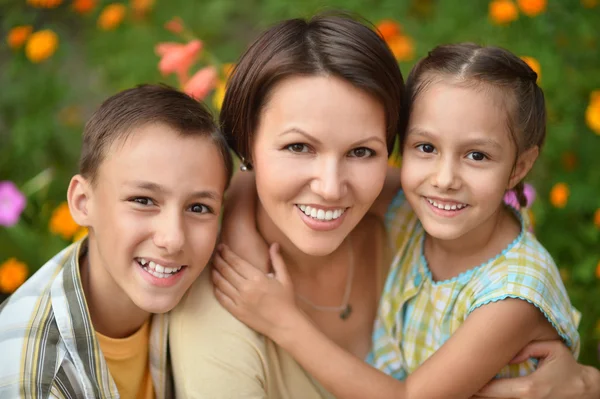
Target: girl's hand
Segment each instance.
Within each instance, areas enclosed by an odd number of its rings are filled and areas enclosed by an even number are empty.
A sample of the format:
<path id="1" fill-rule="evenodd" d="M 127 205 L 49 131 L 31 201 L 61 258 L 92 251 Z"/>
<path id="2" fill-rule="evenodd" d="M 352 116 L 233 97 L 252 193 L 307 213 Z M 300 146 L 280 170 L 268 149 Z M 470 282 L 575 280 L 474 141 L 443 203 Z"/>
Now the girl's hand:
<path id="1" fill-rule="evenodd" d="M 538 369 L 533 373 L 525 377 L 496 380 L 490 383 L 478 393 L 481 397 L 494 398 L 545 399 L 600 399 L 600 373 L 597 369 L 577 363 L 568 349 L 560 341 L 546 341 L 531 344 L 525 348 L 521 352 L 512 362 L 517 363 L 531 357 L 540 359 Z"/>
<path id="2" fill-rule="evenodd" d="M 278 244 L 273 244 L 270 249 L 270 254 L 274 273 L 265 274 L 235 254 L 227 246 L 220 244 L 214 258 L 213 280 L 215 288 L 215 295 L 218 300 L 228 311 L 245 324 L 256 331 L 268 336 L 274 340 L 286 333 L 293 330 L 295 321 L 304 316 L 296 305 L 293 286 L 280 253 Z"/>

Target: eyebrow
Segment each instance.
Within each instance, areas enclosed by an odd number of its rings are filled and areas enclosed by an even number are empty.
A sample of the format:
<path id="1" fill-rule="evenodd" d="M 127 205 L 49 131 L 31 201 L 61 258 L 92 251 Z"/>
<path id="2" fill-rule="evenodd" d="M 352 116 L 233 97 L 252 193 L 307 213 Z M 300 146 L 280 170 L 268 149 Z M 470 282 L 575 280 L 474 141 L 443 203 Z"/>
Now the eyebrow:
<path id="1" fill-rule="evenodd" d="M 311 140 L 320 145 L 322 143 L 317 138 L 302 130 L 298 128 L 294 127 L 284 131 L 280 136 L 282 136 L 293 133 L 301 134 Z M 379 137 L 374 135 L 367 138 L 358 141 L 352 144 L 352 146 L 356 146 L 371 141 L 377 141 L 386 147 L 386 143 Z"/>
<path id="2" fill-rule="evenodd" d="M 147 181 L 133 181 L 129 182 L 126 182 L 126 185 L 132 187 L 160 193 L 165 194 L 170 194 L 170 191 L 166 188 L 156 183 L 151 182 Z M 220 201 L 223 197 L 216 192 L 211 190 L 201 190 L 192 192 L 190 196 L 192 198 L 207 199 L 211 199 L 215 201 Z"/>
<path id="3" fill-rule="evenodd" d="M 463 142 L 460 142 L 460 145 L 465 147 L 476 146 L 493 147 L 497 149 L 502 149 L 502 146 L 497 141 L 490 138 L 475 138 L 477 139 L 467 140 Z M 413 129 L 415 128 L 409 130 L 408 135 L 414 135 L 429 139 L 436 139 L 436 136 L 429 132 L 425 130 L 419 129 Z"/>

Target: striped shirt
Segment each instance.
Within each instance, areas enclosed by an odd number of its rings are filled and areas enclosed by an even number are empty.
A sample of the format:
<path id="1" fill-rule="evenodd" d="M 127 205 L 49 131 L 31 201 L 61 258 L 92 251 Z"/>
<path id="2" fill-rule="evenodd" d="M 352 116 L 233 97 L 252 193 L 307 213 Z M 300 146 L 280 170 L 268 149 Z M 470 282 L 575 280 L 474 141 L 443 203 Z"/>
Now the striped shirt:
<path id="1" fill-rule="evenodd" d="M 434 281 L 423 253 L 424 230 L 401 190 L 394 200 L 386 216 L 386 225 L 396 254 L 386 281 L 373 336 L 373 347 L 368 360 L 375 367 L 400 380 L 412 373 L 446 342 L 474 310 L 487 304 L 508 298 L 522 299 L 536 306 L 545 316 L 572 351 L 575 356 L 579 354 L 580 340 L 577 330 L 580 315 L 571 305 L 557 268 L 549 254 L 528 230 L 527 213 L 517 214 L 521 221 L 521 233 L 505 250 L 492 259 L 449 280 Z M 507 366 L 498 373 L 497 377 L 513 377 L 528 374 L 535 370 L 536 364 L 533 359 L 520 364 Z"/>
<path id="2" fill-rule="evenodd" d="M 48 262 L 0 306 L 0 398 L 120 398 L 119 394 L 100 348 L 87 306 L 79 272 L 79 257 L 87 251 L 87 239 L 67 247 Z M 172 379 L 167 349 L 168 314 L 152 316 L 149 353 L 150 369 L 157 398 L 173 398 Z"/>

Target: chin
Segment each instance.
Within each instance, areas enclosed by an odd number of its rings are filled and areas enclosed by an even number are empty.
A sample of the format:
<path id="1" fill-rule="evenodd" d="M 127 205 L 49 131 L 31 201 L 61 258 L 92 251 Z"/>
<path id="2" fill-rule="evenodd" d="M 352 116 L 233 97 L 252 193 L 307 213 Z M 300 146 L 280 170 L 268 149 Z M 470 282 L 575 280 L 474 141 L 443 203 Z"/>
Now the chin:
<path id="1" fill-rule="evenodd" d="M 172 296 L 161 298 L 161 296 L 154 296 L 152 297 L 145 298 L 139 301 L 136 301 L 136 305 L 141 309 L 146 312 L 154 314 L 159 314 L 166 313 L 172 310 L 178 304 L 182 297 L 175 298 Z"/>
<path id="2" fill-rule="evenodd" d="M 321 238 L 304 239 L 300 240 L 296 240 L 293 243 L 299 250 L 308 255 L 313 256 L 325 256 L 329 255 L 335 251 L 343 243 L 343 238 L 340 240 L 336 240 L 330 237 L 319 237 Z"/>

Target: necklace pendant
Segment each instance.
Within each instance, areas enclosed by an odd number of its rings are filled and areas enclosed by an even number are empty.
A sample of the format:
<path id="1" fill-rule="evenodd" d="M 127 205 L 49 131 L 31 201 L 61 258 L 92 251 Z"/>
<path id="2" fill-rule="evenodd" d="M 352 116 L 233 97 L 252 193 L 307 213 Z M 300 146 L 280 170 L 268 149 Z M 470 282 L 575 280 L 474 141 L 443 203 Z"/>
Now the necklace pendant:
<path id="1" fill-rule="evenodd" d="M 349 304 L 348 303 L 344 310 L 340 313 L 340 318 L 343 320 L 345 320 L 349 318 L 352 312 L 352 306 Z"/>

